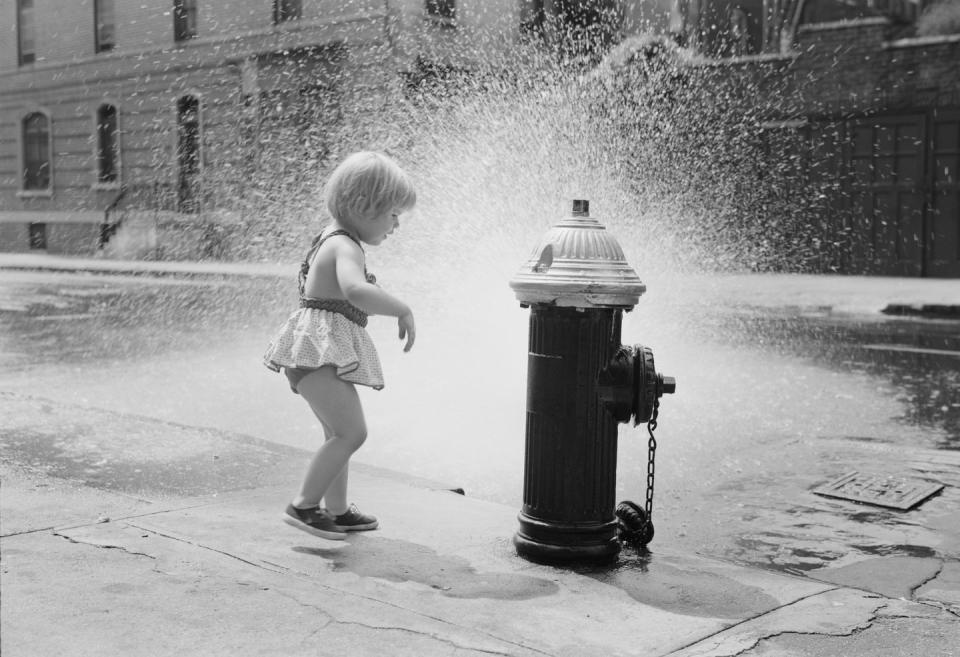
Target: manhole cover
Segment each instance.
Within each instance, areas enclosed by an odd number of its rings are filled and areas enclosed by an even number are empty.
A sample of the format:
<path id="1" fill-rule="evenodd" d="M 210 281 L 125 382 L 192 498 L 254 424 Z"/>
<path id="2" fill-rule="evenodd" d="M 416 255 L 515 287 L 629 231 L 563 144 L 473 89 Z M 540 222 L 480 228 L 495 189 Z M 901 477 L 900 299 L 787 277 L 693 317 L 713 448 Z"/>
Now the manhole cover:
<path id="1" fill-rule="evenodd" d="M 812 489 L 815 494 L 900 510 L 908 510 L 942 489 L 944 485 L 903 478 L 870 476 L 854 471 Z"/>

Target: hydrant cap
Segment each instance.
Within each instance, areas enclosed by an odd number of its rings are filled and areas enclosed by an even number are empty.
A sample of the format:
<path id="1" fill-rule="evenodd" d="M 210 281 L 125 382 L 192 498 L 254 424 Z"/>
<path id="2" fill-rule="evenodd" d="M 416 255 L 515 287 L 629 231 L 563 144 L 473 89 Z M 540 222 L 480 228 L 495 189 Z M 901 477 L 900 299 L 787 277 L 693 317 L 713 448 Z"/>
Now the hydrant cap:
<path id="1" fill-rule="evenodd" d="M 635 272 L 626 261 L 620 245 L 601 223 L 589 216 L 589 201 L 574 199 L 572 215 L 562 219 L 547 231 L 526 262 L 509 283 L 518 300 L 525 304 L 540 303 L 584 308 L 601 307 L 633 308 L 646 288 Z"/>

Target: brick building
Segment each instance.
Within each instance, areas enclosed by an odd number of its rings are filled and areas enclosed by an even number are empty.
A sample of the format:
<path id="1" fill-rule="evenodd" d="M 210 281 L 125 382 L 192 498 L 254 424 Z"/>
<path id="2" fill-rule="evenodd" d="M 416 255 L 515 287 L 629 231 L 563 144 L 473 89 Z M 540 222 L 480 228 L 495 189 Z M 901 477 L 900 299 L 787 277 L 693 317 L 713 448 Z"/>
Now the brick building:
<path id="1" fill-rule="evenodd" d="M 823 243 L 834 245 L 821 254 L 821 267 L 845 272 L 913 276 L 960 277 L 960 40 L 960 34 L 926 37 L 910 36 L 909 25 L 892 16 L 878 15 L 823 22 L 800 22 L 789 52 L 765 61 L 730 62 L 749 71 L 777 72 L 773 79 L 784 80 L 792 102 L 780 127 L 803 135 L 810 175 L 830 182 L 821 218 Z"/>
<path id="2" fill-rule="evenodd" d="M 827 271 L 914 276 L 960 277 L 960 34 L 917 36 L 916 21 L 931 0 L 681 0 L 681 40 L 711 58 L 707 63 L 722 77 L 744 76 L 759 81 L 755 87 L 758 97 L 779 97 L 764 136 L 775 147 L 793 149 L 783 157 L 805 160 L 800 185 L 812 180 L 826 196 L 808 219 L 817 224 L 814 234 L 822 248 L 809 267 Z"/>
<path id="3" fill-rule="evenodd" d="M 746 75 L 776 82 L 776 92 L 789 95 L 780 116 L 771 116 L 768 135 L 789 132 L 802 137 L 811 171 L 834 182 L 819 221 L 823 248 L 818 268 L 848 272 L 960 277 L 960 35 L 916 37 L 911 30 L 922 0 L 599 0 L 595 3 L 554 0 L 175 0 L 152 5 L 103 0 L 0 0 L 0 128 L 0 250 L 94 254 L 109 246 L 115 255 L 161 257 L 216 257 L 223 244 L 215 233 L 237 219 L 229 213 L 238 198 L 263 205 L 250 215 L 273 216 L 288 211 L 312 159 L 323 159 L 328 129 L 349 111 L 376 106 L 386 86 L 400 83 L 421 56 L 454 67 L 469 67 L 463 57 L 519 36 L 527 26 L 568 6 L 620 13 L 623 31 L 668 31 L 706 55 L 722 75 Z M 176 252 L 162 252 L 156 232 L 163 229 L 176 232 Z M 462 47 L 473 38 L 478 48 Z"/>
<path id="4" fill-rule="evenodd" d="M 109 240 L 116 246 L 125 239 L 153 248 L 153 257 L 177 257 L 176 253 L 156 253 L 158 225 L 177 230 L 182 255 L 217 255 L 201 244 L 228 216 L 212 218 L 226 196 L 248 190 L 251 166 L 280 176 L 281 151 L 267 141 L 281 133 L 292 143 L 323 148 L 323 132 L 345 102 L 376 104 L 378 94 L 428 45 L 441 54 L 454 20 L 459 30 L 479 34 L 487 29 L 518 33 L 522 6 L 510 0 L 492 2 L 441 0 L 169 0 L 157 3 L 128 3 L 117 0 L 0 0 L 0 93 L 0 251 L 42 250 L 53 253 L 94 254 Z M 110 239 L 122 223 L 130 234 Z"/>
<path id="5" fill-rule="evenodd" d="M 821 147 L 830 146 L 822 173 L 842 182 L 830 200 L 836 221 L 827 228 L 849 245 L 837 263 L 843 271 L 919 276 L 960 277 L 960 35 L 919 38 L 897 38 L 898 24 L 885 16 L 860 21 L 806 25 L 797 33 L 799 56 L 792 76 L 803 81 L 809 133 Z"/>

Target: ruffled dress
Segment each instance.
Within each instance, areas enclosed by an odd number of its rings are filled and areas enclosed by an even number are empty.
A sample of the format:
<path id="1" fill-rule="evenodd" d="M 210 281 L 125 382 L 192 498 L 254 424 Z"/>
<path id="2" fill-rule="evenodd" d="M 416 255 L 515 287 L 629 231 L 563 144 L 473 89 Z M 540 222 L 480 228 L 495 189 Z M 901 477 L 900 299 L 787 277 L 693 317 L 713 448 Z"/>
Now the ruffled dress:
<path id="1" fill-rule="evenodd" d="M 367 314 L 346 300 L 309 298 L 304 295 L 306 279 L 311 260 L 324 242 L 335 235 L 346 235 L 361 245 L 352 235 L 342 230 L 335 230 L 319 240 L 312 248 L 301 266 L 299 276 L 300 308 L 290 315 L 274 336 L 263 357 L 264 365 L 277 373 L 283 368 L 294 393 L 300 380 L 309 373 L 327 365 L 335 366 L 338 378 L 348 382 L 380 389 L 384 386 L 381 364 L 374 344 L 366 330 Z M 367 280 L 375 283 L 375 277 L 367 273 Z"/>

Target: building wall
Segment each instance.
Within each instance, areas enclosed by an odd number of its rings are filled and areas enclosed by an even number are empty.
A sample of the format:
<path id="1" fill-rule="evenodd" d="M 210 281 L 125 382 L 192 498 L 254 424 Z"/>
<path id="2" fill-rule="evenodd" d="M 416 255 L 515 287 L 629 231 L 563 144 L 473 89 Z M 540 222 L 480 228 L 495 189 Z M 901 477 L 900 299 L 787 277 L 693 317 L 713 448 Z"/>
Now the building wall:
<path id="1" fill-rule="evenodd" d="M 824 209 L 810 220 L 823 226 L 823 242 L 840 245 L 836 252 L 825 256 L 822 266 L 852 273 L 952 276 L 960 277 L 960 225 L 958 185 L 960 106 L 960 35 L 919 38 L 896 38 L 901 27 L 884 17 L 800 25 L 792 53 L 777 57 L 744 58 L 716 64 L 724 74 L 743 73 L 760 81 L 761 94 L 773 94 L 776 87 L 763 84 L 785 85 L 778 118 L 811 134 L 811 149 L 830 145 L 816 164 L 831 179 Z"/>
<path id="2" fill-rule="evenodd" d="M 5 252 L 26 252 L 30 250 L 29 233 L 29 224 L 24 222 L 14 222 L 0 222 L 0 251 Z"/>
<path id="3" fill-rule="evenodd" d="M 347 97 L 357 106 L 376 107 L 386 86 L 432 43 L 453 52 L 455 43 L 489 32 L 518 33 L 520 5 L 516 0 L 459 0 L 456 25 L 439 25 L 426 17 L 424 0 L 304 0 L 301 19 L 273 25 L 273 0 L 198 0 L 197 37 L 181 42 L 174 41 L 173 0 L 150 3 L 114 2 L 115 46 L 111 51 L 95 53 L 94 0 L 34 0 L 36 62 L 19 65 L 16 0 L 0 0 L 0 178 L 0 250 L 23 249 L 27 216 L 49 225 L 69 223 L 79 214 L 98 223 L 109 221 L 108 210 L 121 217 L 124 207 L 143 205 L 170 212 L 178 176 L 176 99 L 187 93 L 199 97 L 202 109 L 202 179 L 217 179 L 217 187 L 227 191 L 243 185 L 251 155 L 264 152 L 243 141 L 257 138 L 243 130 L 269 120 L 255 113 L 263 108 L 249 98 L 287 94 L 284 103 L 310 86 L 330 95 L 332 105 Z M 52 124 L 52 194 L 22 194 L 21 119 L 36 110 L 48 111 Z M 119 109 L 120 170 L 118 184 L 97 184 L 96 110 L 104 102 Z M 89 250 L 91 242 L 75 228 L 50 228 L 47 250 L 66 252 L 74 248 L 58 236 L 75 237 Z"/>
<path id="4" fill-rule="evenodd" d="M 47 252 L 69 255 L 85 255 L 93 252 L 99 247 L 100 229 L 99 224 L 85 223 L 63 223 L 57 222 L 46 225 Z"/>
<path id="5" fill-rule="evenodd" d="M 107 209 L 136 194 L 138 202 L 174 186 L 177 178 L 177 98 L 188 93 L 201 98 L 203 175 L 241 176 L 234 168 L 238 153 L 227 146 L 236 145 L 243 97 L 277 84 L 269 70 L 250 76 L 271 53 L 293 52 L 307 47 L 314 56 L 330 60 L 308 71 L 314 78 L 324 77 L 331 88 L 348 78 L 361 89 L 374 87 L 385 41 L 386 14 L 368 2 L 305 2 L 302 19 L 274 27 L 271 2 L 262 0 L 223 0 L 217 3 L 200 3 L 197 38 L 174 44 L 172 12 L 155 4 L 115 2 L 116 47 L 109 52 L 94 53 L 93 0 L 63 3 L 52 0 L 35 0 L 36 63 L 18 65 L 15 0 L 1 0 L 0 17 L 6 17 L 0 57 L 0 250 L 25 249 L 26 219 L 40 217 L 48 226 L 48 252 L 94 252 Z M 28 113 L 41 110 L 50 114 L 53 158 L 51 194 L 24 194 L 21 190 L 21 121 Z M 104 102 L 119 108 L 120 178 L 117 184 L 96 183 L 96 110 Z M 76 216 L 94 217 L 98 225 L 83 229 L 71 224 Z"/>
<path id="6" fill-rule="evenodd" d="M 786 111 L 809 116 L 865 115 L 913 108 L 923 110 L 935 107 L 960 107 L 960 68 L 956 64 L 960 59 L 960 34 L 952 36 L 898 39 L 890 37 L 896 32 L 896 25 L 884 18 L 867 18 L 861 20 L 801 25 L 792 52 L 778 58 L 739 61 L 731 63 L 733 67 L 744 65 L 756 72 L 781 69 L 776 79 L 785 78 L 790 84 L 790 95 L 795 101 Z"/>

